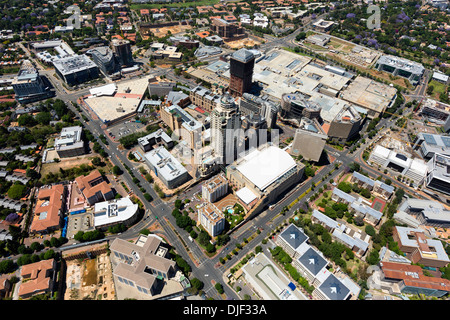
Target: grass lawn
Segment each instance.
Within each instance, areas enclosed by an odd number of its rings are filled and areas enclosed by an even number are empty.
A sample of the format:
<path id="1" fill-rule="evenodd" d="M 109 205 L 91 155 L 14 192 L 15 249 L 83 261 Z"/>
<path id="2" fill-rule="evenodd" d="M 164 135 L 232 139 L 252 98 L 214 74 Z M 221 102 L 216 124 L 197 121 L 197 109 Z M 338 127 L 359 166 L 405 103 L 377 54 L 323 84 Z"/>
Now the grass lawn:
<path id="1" fill-rule="evenodd" d="M 156 8 L 161 9 L 159 8 L 174 7 L 190 7 L 214 5 L 220 2 L 218 1 L 220 0 L 201 0 L 197 1 L 190 1 L 175 3 L 166 3 L 144 4 L 131 4 L 130 7 L 132 10 L 149 9 Z"/>
<path id="2" fill-rule="evenodd" d="M 441 93 L 445 93 L 446 91 L 447 86 L 444 84 L 434 80 L 431 80 L 428 84 L 429 87 L 430 85 L 434 87 L 432 95 L 431 95 L 433 99 L 439 100 L 439 96 Z"/>

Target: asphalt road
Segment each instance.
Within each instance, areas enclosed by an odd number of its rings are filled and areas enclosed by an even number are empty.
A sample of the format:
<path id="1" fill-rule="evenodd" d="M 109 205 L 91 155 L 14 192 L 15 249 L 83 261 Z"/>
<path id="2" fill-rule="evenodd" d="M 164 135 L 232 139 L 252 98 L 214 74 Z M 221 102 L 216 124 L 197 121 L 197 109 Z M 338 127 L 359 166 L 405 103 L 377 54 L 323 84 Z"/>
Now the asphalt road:
<path id="1" fill-rule="evenodd" d="M 160 199 L 153 189 L 152 185 L 147 182 L 135 168 L 134 164 L 129 161 L 125 153 L 118 149 L 119 144 L 111 140 L 102 128 L 98 121 L 91 120 L 86 122 L 80 116 L 80 120 L 84 127 L 98 137 L 100 134 L 104 134 L 108 141 L 108 146 L 99 139 L 99 143 L 108 154 L 111 162 L 121 168 L 124 173 L 122 177 L 133 190 L 134 194 L 143 202 L 146 208 L 146 212 L 142 220 L 122 234 L 109 237 L 111 238 L 118 237 L 125 239 L 132 239 L 138 236 L 140 230 L 148 227 L 158 221 L 164 231 L 166 239 L 176 250 L 192 267 L 192 277 L 196 277 L 204 283 L 204 290 L 207 296 L 218 300 L 223 299 L 214 288 L 213 280 L 220 282 L 224 285 L 225 293 L 228 298 L 239 299 L 239 295 L 226 285 L 223 280 L 224 272 L 250 252 L 266 238 L 276 226 L 290 217 L 295 210 L 300 206 L 301 202 L 297 203 L 286 215 L 279 214 L 283 207 L 291 203 L 310 188 L 312 183 L 316 185 L 315 189 L 319 188 L 330 179 L 335 179 L 348 165 L 354 161 L 358 162 L 371 176 L 377 176 L 381 174 L 361 161 L 360 156 L 364 146 L 349 156 L 348 150 L 337 151 L 327 146 L 326 150 L 331 153 L 343 164 L 337 169 L 325 181 L 321 180 L 330 170 L 334 169 L 334 165 L 326 166 L 311 179 L 299 185 L 282 198 L 272 210 L 267 210 L 245 224 L 233 234 L 227 246 L 213 258 L 208 258 L 196 244 L 189 241 L 187 233 L 176 226 L 175 220 L 171 214 L 172 208 L 170 204 Z M 81 96 L 88 93 L 88 88 L 73 92 L 68 92 L 53 75 L 53 70 L 40 72 L 47 76 L 56 89 L 56 97 L 64 101 L 73 112 L 78 115 L 80 113 L 71 105 Z M 256 232 L 259 227 L 261 232 L 233 258 L 232 262 L 228 262 L 224 265 L 220 264 L 219 259 L 235 248 L 237 243 L 242 243 L 244 238 L 248 238 Z M 286 46 L 291 43 L 300 29 L 287 37 L 271 39 L 261 46 L 263 49 L 278 45 Z M 140 181 L 140 185 L 154 198 L 150 203 L 145 200 L 143 193 L 133 182 L 131 176 L 125 168 L 124 163 L 133 170 L 134 176 Z M 155 68 L 152 73 L 159 74 L 166 73 L 167 78 L 181 82 L 188 86 L 194 83 L 181 77 L 176 77 L 165 69 Z M 379 128 L 387 124 L 389 120 L 382 119 L 377 127 Z M 312 190 L 302 198 L 307 199 L 316 191 Z M 82 113 L 90 118 L 89 112 L 83 111 Z M 392 179 L 393 183 L 398 185 L 397 181 Z M 368 138 L 366 145 L 370 143 Z"/>

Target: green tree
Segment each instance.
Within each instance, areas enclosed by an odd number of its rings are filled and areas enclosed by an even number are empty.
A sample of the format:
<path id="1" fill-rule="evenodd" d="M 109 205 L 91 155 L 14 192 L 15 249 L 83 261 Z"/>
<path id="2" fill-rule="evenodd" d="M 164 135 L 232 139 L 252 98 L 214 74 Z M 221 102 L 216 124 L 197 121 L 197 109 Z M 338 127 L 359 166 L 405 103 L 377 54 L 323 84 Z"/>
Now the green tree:
<path id="1" fill-rule="evenodd" d="M 117 176 L 123 174 L 123 172 L 116 164 L 112 169 L 113 174 Z"/>
<path id="2" fill-rule="evenodd" d="M 15 270 L 16 266 L 14 262 L 12 260 L 8 259 L 7 259 L 0 262 L 0 274 L 6 274 L 10 273 Z"/>
<path id="3" fill-rule="evenodd" d="M 223 287 L 221 283 L 216 283 L 215 285 L 215 289 L 220 293 L 218 294 L 223 294 L 224 292 L 224 291 Z"/>
<path id="4" fill-rule="evenodd" d="M 351 184 L 347 183 L 343 181 L 344 182 L 340 182 L 337 187 L 341 190 L 347 193 L 350 193 L 352 190 L 352 188 Z"/>
<path id="5" fill-rule="evenodd" d="M 18 200 L 22 198 L 25 194 L 26 190 L 27 189 L 25 185 L 18 183 L 13 185 L 9 188 L 7 193 L 9 198 L 16 200 Z"/>
<path id="6" fill-rule="evenodd" d="M 193 287 L 198 290 L 202 290 L 204 286 L 204 283 L 198 279 L 196 278 L 194 278 L 190 280 L 192 287 Z"/>
<path id="7" fill-rule="evenodd" d="M 39 124 L 44 125 L 48 125 L 50 122 L 52 118 L 50 113 L 48 112 L 39 112 L 35 117 L 35 119 Z"/>

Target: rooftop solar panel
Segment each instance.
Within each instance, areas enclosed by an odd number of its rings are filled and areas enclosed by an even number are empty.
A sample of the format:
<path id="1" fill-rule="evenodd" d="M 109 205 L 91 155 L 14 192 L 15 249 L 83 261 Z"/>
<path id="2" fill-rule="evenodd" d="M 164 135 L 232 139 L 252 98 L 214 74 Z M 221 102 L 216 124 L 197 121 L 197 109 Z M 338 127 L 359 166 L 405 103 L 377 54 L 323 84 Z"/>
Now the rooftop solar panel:
<path id="1" fill-rule="evenodd" d="M 426 143 L 433 145 L 437 145 L 437 144 L 433 136 L 428 134 L 423 134 L 424 140 L 425 138 Z"/>
<path id="2" fill-rule="evenodd" d="M 450 137 L 441 136 L 441 140 L 442 140 L 445 146 L 445 147 L 450 148 Z"/>

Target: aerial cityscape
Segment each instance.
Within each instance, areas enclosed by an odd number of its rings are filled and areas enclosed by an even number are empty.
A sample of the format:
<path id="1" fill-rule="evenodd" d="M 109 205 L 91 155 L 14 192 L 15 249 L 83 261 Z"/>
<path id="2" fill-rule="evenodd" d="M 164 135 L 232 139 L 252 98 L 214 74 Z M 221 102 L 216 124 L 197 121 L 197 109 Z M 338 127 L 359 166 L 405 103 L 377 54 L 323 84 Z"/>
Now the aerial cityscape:
<path id="1" fill-rule="evenodd" d="M 449 300 L 450 287 L 450 0 L 321 1 L 309 0 L 76 0 L 0 0 L 0 300 L 176 300 L 185 302 L 184 315 L 267 315 L 263 301 L 278 301 L 277 307 L 292 301 L 369 300 Z M 197 309 L 208 299 L 232 304 L 228 309 Z M 242 300 L 250 305 L 233 305 Z"/>

